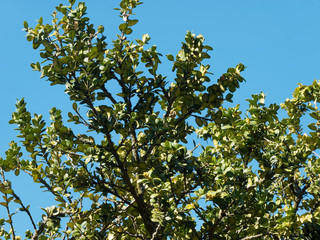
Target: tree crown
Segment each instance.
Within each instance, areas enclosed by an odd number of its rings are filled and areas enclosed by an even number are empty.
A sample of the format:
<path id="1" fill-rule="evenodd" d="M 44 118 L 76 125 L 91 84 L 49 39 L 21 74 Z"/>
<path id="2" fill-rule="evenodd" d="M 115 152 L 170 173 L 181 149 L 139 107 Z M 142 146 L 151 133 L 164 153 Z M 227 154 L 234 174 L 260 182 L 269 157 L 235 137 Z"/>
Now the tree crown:
<path id="1" fill-rule="evenodd" d="M 0 203 L 7 211 L 8 215 L 0 221 L 2 228 L 0 234 L 6 238 L 19 239 L 14 229 L 13 213 L 10 207 L 13 202 L 20 205 L 20 211 L 25 212 L 33 227 L 24 236 L 29 239 L 175 239 L 290 239 L 303 237 L 313 239 L 319 236 L 319 158 L 316 151 L 319 147 L 320 113 L 317 106 L 320 84 L 315 80 L 311 86 L 300 85 L 295 91 L 292 99 L 287 100 L 281 105 L 273 104 L 266 106 L 264 93 L 253 95 L 246 114 L 241 113 L 239 106 L 225 108 L 225 101 L 232 102 L 233 94 L 244 80 L 240 73 L 245 69 L 243 64 L 230 68 L 216 82 L 210 78 L 209 65 L 204 63 L 210 56 L 211 47 L 204 44 L 204 37 L 188 32 L 177 55 L 165 55 L 171 63 L 175 79 L 169 79 L 157 69 L 163 59 L 156 46 L 147 47 L 150 37 L 146 34 L 140 39 L 131 40 L 130 36 L 138 20 L 133 18 L 134 9 L 142 3 L 138 0 L 122 0 L 118 9 L 123 22 L 119 26 L 120 33 L 112 43 L 107 43 L 103 25 L 96 29 L 87 16 L 85 3 L 69 0 L 69 5 L 59 4 L 52 15 L 52 23 L 46 25 L 40 17 L 34 29 L 24 22 L 27 40 L 31 41 L 34 49 L 40 48 L 40 57 L 44 60 L 30 65 L 53 85 L 65 85 L 74 112 L 68 112 L 68 122 L 83 126 L 87 131 L 77 134 L 78 129 L 69 127 L 63 122 L 61 110 L 54 108 L 50 110 L 51 120 L 48 125 L 41 115 L 33 115 L 27 110 L 24 98 L 18 101 L 10 123 L 17 125 L 21 143 L 11 142 L 5 157 L 0 159 L 1 181 L 0 188 L 4 201 Z M 5 172 L 14 172 L 16 176 L 23 172 L 32 177 L 33 181 L 52 194 L 56 202 L 55 206 L 44 208 L 42 218 L 37 221 L 6 178 Z M 308 111 L 314 121 L 308 125 L 309 133 L 303 133 L 301 119 Z M 190 148 L 194 132 L 202 140 L 208 141 Z M 280 107 L 287 112 L 287 117 L 279 119 L 278 114 Z M 29 153 L 25 160 L 21 147 Z"/>

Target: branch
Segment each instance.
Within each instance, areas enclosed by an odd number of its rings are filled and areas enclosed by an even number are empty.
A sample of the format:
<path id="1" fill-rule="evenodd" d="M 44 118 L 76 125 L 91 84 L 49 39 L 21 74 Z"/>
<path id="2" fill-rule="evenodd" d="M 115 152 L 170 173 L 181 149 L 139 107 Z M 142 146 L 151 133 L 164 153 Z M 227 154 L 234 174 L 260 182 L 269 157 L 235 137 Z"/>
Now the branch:
<path id="1" fill-rule="evenodd" d="M 262 237 L 264 234 L 263 233 L 255 235 L 242 238 L 240 239 L 243 240 L 249 240 Z"/>
<path id="2" fill-rule="evenodd" d="M 126 168 L 120 158 L 114 147 L 110 132 L 106 132 L 106 137 L 110 147 L 110 150 L 116 161 L 121 171 L 122 177 L 125 183 L 128 187 L 130 192 L 135 200 L 138 206 L 138 210 L 141 216 L 147 230 L 152 235 L 154 231 L 154 227 L 151 220 L 150 215 L 146 208 L 146 204 L 145 203 L 142 195 L 138 195 L 133 185 L 129 176 Z"/>
<path id="3" fill-rule="evenodd" d="M 224 210 L 220 209 L 219 215 L 218 218 L 215 219 L 214 223 L 210 226 L 209 230 L 209 239 L 213 239 L 210 236 L 212 236 L 215 228 L 216 228 L 221 221 L 226 215 L 227 210 L 234 204 L 235 200 L 232 200 L 228 207 L 225 209 Z"/>
<path id="4" fill-rule="evenodd" d="M 203 120 L 207 121 L 211 122 L 209 121 L 214 121 L 212 119 L 204 117 L 194 115 L 194 114 L 189 115 L 196 118 L 199 118 Z"/>
<path id="5" fill-rule="evenodd" d="M 174 124 L 177 125 L 188 117 L 193 113 L 194 109 L 193 108 L 195 107 L 192 107 L 185 115 L 178 118 Z M 146 152 L 145 157 L 148 157 L 150 155 L 156 144 L 156 143 L 152 144 L 151 144 L 149 148 Z M 155 139 L 159 139 L 160 135 L 159 137 L 159 131 L 158 131 L 153 138 Z M 170 109 L 167 109 L 167 111 L 164 117 L 165 118 L 166 118 L 168 114 L 169 116 L 169 112 L 168 110 Z M 163 135 L 168 133 L 167 132 L 166 130 L 166 132 L 162 132 Z M 170 105 L 169 106 L 170 108 Z"/>
<path id="6" fill-rule="evenodd" d="M 140 160 L 137 147 L 137 144 L 138 140 L 137 142 L 136 132 L 134 128 L 129 129 L 131 130 L 131 133 L 130 133 L 132 140 L 132 153 L 134 158 L 137 163 L 141 162 L 140 161 Z"/>
<path id="7" fill-rule="evenodd" d="M 88 123 L 82 116 L 78 111 L 79 110 L 75 110 L 76 113 L 82 121 L 82 124 L 85 125 L 85 126 L 90 128 L 91 126 L 92 125 Z"/>
<path id="8" fill-rule="evenodd" d="M 42 222 L 39 227 L 37 231 L 36 230 L 31 239 L 32 240 L 38 240 L 38 239 L 40 235 L 44 230 L 45 226 L 49 219 L 48 217 L 47 219 Z"/>
<path id="9" fill-rule="evenodd" d="M 137 234 L 137 237 L 144 240 L 148 239 L 145 235 L 137 233 L 140 231 L 138 231 L 139 227 L 136 222 L 136 220 L 134 216 L 130 215 L 127 216 L 130 218 L 133 225 L 133 227 Z"/>
<path id="10" fill-rule="evenodd" d="M 200 146 L 202 145 L 199 143 L 191 150 L 191 154 L 192 153 Z"/>
<path id="11" fill-rule="evenodd" d="M 58 194 L 57 193 L 53 191 L 52 187 L 43 179 L 39 177 L 38 178 L 38 179 L 40 182 L 41 183 L 47 188 L 49 192 L 50 192 L 56 197 L 57 197 L 60 195 Z M 23 170 L 23 171 L 32 177 L 33 177 L 32 173 L 29 172 L 25 170 Z"/>
<path id="12" fill-rule="evenodd" d="M 194 108 L 196 107 L 194 106 L 192 107 L 191 107 L 189 111 L 183 116 L 179 117 L 176 122 L 176 126 L 177 125 L 181 122 L 188 118 L 188 117 L 192 115 L 192 113 L 196 110 Z"/>
<path id="13" fill-rule="evenodd" d="M 101 89 L 104 93 L 111 101 L 113 104 L 116 104 L 117 102 L 113 97 L 109 91 L 105 88 L 105 85 L 103 85 L 102 84 Z"/>
<path id="14" fill-rule="evenodd" d="M 133 203 L 126 199 L 118 193 L 117 188 L 120 188 L 126 192 L 130 191 L 128 189 L 124 187 L 118 186 L 109 180 L 108 182 L 104 180 L 106 179 L 105 175 L 101 172 L 102 179 L 98 179 L 97 177 L 96 183 L 103 181 L 103 190 L 107 191 L 106 192 L 111 194 L 122 200 L 125 204 L 127 204 L 132 207 L 137 209 L 137 208 Z M 93 190 L 95 190 L 94 188 Z M 109 186 L 111 187 L 108 187 Z"/>
<path id="15" fill-rule="evenodd" d="M 155 231 L 152 235 L 152 236 L 151 240 L 153 240 L 157 239 L 158 236 L 157 236 L 161 229 L 161 223 L 159 223 Z"/>
<path id="16" fill-rule="evenodd" d="M 175 97 L 173 97 L 173 98 L 170 102 L 169 96 L 167 94 L 164 96 L 167 96 L 168 104 L 168 106 L 166 112 L 164 116 L 164 118 L 168 118 L 171 112 L 173 103 L 174 103 L 175 99 Z"/>
<path id="17" fill-rule="evenodd" d="M 315 200 L 317 201 L 316 202 L 312 208 L 310 212 L 311 214 L 315 214 L 314 213 L 320 205 L 320 201 Z"/>
<path id="18" fill-rule="evenodd" d="M 37 231 L 36 230 L 31 239 L 32 240 L 38 240 L 39 236 L 42 234 L 45 229 L 45 227 L 48 221 L 51 219 L 52 215 L 48 216 L 42 221 L 42 222 L 39 227 Z M 65 212 L 54 216 L 55 217 L 65 217 L 66 213 Z"/>
<path id="19" fill-rule="evenodd" d="M 34 228 L 35 231 L 36 229 L 36 225 L 34 221 L 30 212 L 27 207 L 25 207 L 21 200 L 19 196 L 18 197 L 14 191 L 12 194 L 19 202 L 19 203 L 21 206 L 23 210 L 24 211 L 25 211 L 29 218 Z"/>
<path id="20" fill-rule="evenodd" d="M 320 155 L 318 154 L 314 151 L 312 153 L 318 157 L 319 159 L 320 157 Z"/>
<path id="21" fill-rule="evenodd" d="M 10 211 L 8 198 L 8 194 L 6 193 L 4 193 L 6 204 L 5 209 L 6 207 L 8 217 L 8 221 L 6 222 L 9 222 L 11 228 L 12 236 L 12 240 L 15 240 L 16 239 L 15 232 L 13 224 L 12 215 Z M 1 167 L 1 173 L 3 181 L 4 182 L 6 181 L 3 170 Z M 12 190 L 11 187 L 10 189 Z"/>

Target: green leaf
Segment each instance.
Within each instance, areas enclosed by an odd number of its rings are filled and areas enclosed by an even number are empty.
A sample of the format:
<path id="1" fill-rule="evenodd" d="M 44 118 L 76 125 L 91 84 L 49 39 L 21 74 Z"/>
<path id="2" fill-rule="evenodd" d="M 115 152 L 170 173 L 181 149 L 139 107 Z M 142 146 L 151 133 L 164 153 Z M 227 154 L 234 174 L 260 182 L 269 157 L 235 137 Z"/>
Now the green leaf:
<path id="1" fill-rule="evenodd" d="M 195 208 L 195 205 L 193 204 L 188 204 L 187 206 L 186 204 L 186 209 L 190 210 Z"/>
<path id="2" fill-rule="evenodd" d="M 168 60 L 170 61 L 174 61 L 174 56 L 170 54 L 169 54 L 167 55 L 166 55 Z"/>
<path id="3" fill-rule="evenodd" d="M 210 46 L 206 45 L 205 47 L 204 45 L 204 48 L 211 51 L 212 50 L 214 49 Z"/>
<path id="4" fill-rule="evenodd" d="M 119 30 L 124 31 L 126 28 L 127 30 L 128 24 L 127 23 L 123 23 L 119 25 Z"/>
<path id="5" fill-rule="evenodd" d="M 77 112 L 78 111 L 78 107 L 75 101 L 72 105 L 73 110 Z"/>
<path id="6" fill-rule="evenodd" d="M 315 123 L 312 123 L 308 125 L 309 128 L 314 131 L 317 131 L 317 126 L 316 128 Z"/>
<path id="7" fill-rule="evenodd" d="M 197 117 L 196 116 L 195 120 L 198 126 L 201 127 L 203 124 L 203 122 L 201 118 Z"/>
<path id="8" fill-rule="evenodd" d="M 239 73 L 245 70 L 246 67 L 241 63 L 239 63 L 236 67 L 236 71 Z"/>
<path id="9" fill-rule="evenodd" d="M 55 187 L 53 190 L 53 191 L 58 192 L 59 190 L 59 192 L 64 190 L 60 187 Z"/>
<path id="10" fill-rule="evenodd" d="M 26 150 L 31 153 L 35 152 L 34 151 L 34 147 L 30 145 L 28 146 L 26 146 Z"/>
<path id="11" fill-rule="evenodd" d="M 41 16 L 38 21 L 37 19 L 37 21 L 41 26 L 43 23 L 43 18 Z"/>
<path id="12" fill-rule="evenodd" d="M 23 25 L 25 29 L 28 29 L 29 28 L 28 25 L 27 21 L 24 21 Z"/>
<path id="13" fill-rule="evenodd" d="M 319 112 L 312 112 L 309 114 L 313 119 L 320 120 L 320 116 Z"/>
<path id="14" fill-rule="evenodd" d="M 131 28 L 128 28 L 123 31 L 125 33 L 123 34 L 129 35 L 133 32 Z"/>
<path id="15" fill-rule="evenodd" d="M 14 172 L 15 175 L 18 176 L 19 176 L 20 172 L 20 169 L 16 169 Z"/>
<path id="16" fill-rule="evenodd" d="M 73 6 L 76 0 L 69 0 L 69 2 L 71 5 L 72 6 Z"/>
<path id="17" fill-rule="evenodd" d="M 232 93 L 231 93 L 229 93 L 227 94 L 225 99 L 230 102 L 234 102 L 232 101 L 233 95 Z"/>
<path id="18" fill-rule="evenodd" d="M 138 23 L 138 20 L 134 19 L 136 20 L 129 20 L 128 22 L 128 26 L 133 26 Z"/>
<path id="19" fill-rule="evenodd" d="M 103 33 L 104 31 L 104 26 L 100 25 L 98 28 L 98 33 Z"/>
<path id="20" fill-rule="evenodd" d="M 14 199 L 14 202 L 18 204 L 21 204 L 22 203 L 20 199 Z"/>
<path id="21" fill-rule="evenodd" d="M 14 193 L 12 189 L 6 189 L 4 192 L 4 193 L 12 195 Z"/>
<path id="22" fill-rule="evenodd" d="M 148 34 L 144 34 L 142 38 L 142 41 L 145 43 L 150 39 Z"/>
<path id="23" fill-rule="evenodd" d="M 225 125 L 220 128 L 223 130 L 227 130 L 232 128 L 232 126 L 230 125 Z"/>
<path id="24" fill-rule="evenodd" d="M 128 95 L 124 93 L 119 93 L 115 95 L 122 97 L 123 98 L 124 98 Z"/>
<path id="25" fill-rule="evenodd" d="M 75 30 L 71 30 L 68 34 L 69 37 L 72 41 L 74 39 L 76 34 Z"/>

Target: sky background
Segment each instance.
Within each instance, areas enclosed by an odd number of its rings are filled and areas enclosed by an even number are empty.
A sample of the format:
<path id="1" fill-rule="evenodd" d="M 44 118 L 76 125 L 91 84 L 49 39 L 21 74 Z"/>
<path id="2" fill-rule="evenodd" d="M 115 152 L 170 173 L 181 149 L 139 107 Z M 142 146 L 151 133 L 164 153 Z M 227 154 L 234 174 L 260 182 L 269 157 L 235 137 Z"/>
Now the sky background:
<path id="1" fill-rule="evenodd" d="M 320 0 L 197 0 L 145 0 L 143 5 L 139 6 L 135 13 L 139 22 L 134 28 L 133 38 L 141 38 L 143 34 L 148 33 L 151 38 L 150 45 L 158 45 L 158 51 L 164 55 L 177 53 L 187 31 L 204 35 L 207 44 L 213 47 L 212 58 L 206 62 L 211 65 L 210 71 L 214 73 L 213 82 L 230 67 L 234 67 L 241 61 L 247 68 L 243 74 L 246 80 L 235 94 L 234 103 L 241 103 L 242 109 L 246 108 L 245 100 L 253 94 L 262 91 L 267 95 L 267 104 L 280 103 L 291 96 L 298 83 L 309 84 L 315 79 L 320 79 L 319 59 L 320 55 L 320 20 L 319 16 L 320 6 Z M 33 49 L 31 43 L 25 39 L 25 32 L 21 31 L 25 19 L 32 27 L 36 25 L 36 19 L 42 16 L 45 22 L 51 22 L 51 14 L 56 6 L 61 2 L 67 5 L 67 1 L 59 0 L 14 0 L 2 2 L 2 12 L 0 16 L 1 35 L 0 40 L 1 51 L 0 60 L 1 79 L 0 96 L 0 156 L 4 156 L 9 143 L 18 134 L 14 130 L 14 126 L 8 124 L 17 98 L 25 97 L 29 111 L 44 115 L 45 120 L 48 120 L 48 111 L 55 106 L 62 109 L 65 114 L 72 109 L 62 86 L 55 86 L 51 87 L 45 79 L 39 79 L 40 73 L 32 71 L 30 64 L 39 60 L 38 51 Z M 118 12 L 112 9 L 118 5 L 118 0 L 87 0 L 88 14 L 95 26 L 104 25 L 108 44 L 119 33 L 118 26 L 122 21 L 118 16 Z M 24 179 L 16 184 L 17 193 L 33 205 L 30 209 L 38 209 L 34 201 L 49 202 L 39 191 L 30 187 L 31 181 Z M 163 61 L 162 74 L 170 76 L 171 67 L 165 57 Z M 25 225 L 19 217 L 20 227 Z"/>

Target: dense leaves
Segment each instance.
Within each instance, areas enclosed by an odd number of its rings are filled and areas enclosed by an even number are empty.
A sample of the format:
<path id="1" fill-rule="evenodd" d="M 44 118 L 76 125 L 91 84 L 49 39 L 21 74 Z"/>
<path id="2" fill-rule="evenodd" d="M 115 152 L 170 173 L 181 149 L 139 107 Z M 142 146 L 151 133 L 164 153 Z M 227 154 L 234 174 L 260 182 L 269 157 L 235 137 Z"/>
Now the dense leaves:
<path id="1" fill-rule="evenodd" d="M 11 142 L 5 157 L 0 158 L 1 181 L 0 190 L 3 199 L 0 203 L 7 215 L 0 220 L 0 235 L 6 239 L 21 239 L 16 234 L 12 205 L 19 205 L 19 212 L 24 212 L 34 228 L 25 232 L 25 239 L 248 239 L 320 239 L 319 183 L 320 161 L 317 152 L 320 146 L 320 112 L 317 106 L 320 90 L 320 82 L 314 81 L 311 86 L 300 85 L 295 91 L 292 99 L 288 99 L 281 105 L 274 104 L 266 105 L 264 93 L 252 95 L 247 112 L 241 112 L 239 106 L 225 108 L 225 101 L 232 102 L 233 94 L 244 80 L 240 74 L 246 68 L 241 64 L 229 69 L 216 81 L 210 77 L 209 65 L 204 63 L 210 56 L 211 47 L 204 44 L 204 37 L 188 32 L 176 56 L 168 54 L 164 59 L 155 46 L 148 46 L 150 38 L 146 33 L 141 39 L 129 40 L 134 26 L 139 21 L 133 18 L 133 10 L 142 3 L 138 0 L 122 0 L 118 9 L 122 22 L 119 26 L 120 33 L 114 41 L 107 44 L 103 25 L 96 29 L 87 16 L 85 3 L 69 0 L 69 5 L 59 4 L 52 15 L 52 24 L 45 24 L 41 17 L 34 29 L 24 22 L 27 40 L 31 41 L 34 49 L 40 48 L 41 61 L 30 65 L 53 85 L 65 85 L 74 112 L 68 112 L 68 120 L 63 120 L 61 110 L 54 108 L 50 110 L 50 122 L 46 122 L 41 115 L 32 114 L 27 110 L 24 98 L 18 101 L 10 122 L 18 127 L 20 143 Z M 36 219 L 7 177 L 6 172 L 30 175 L 34 182 L 51 194 L 56 203 L 53 207 L 43 206 L 42 219 Z M 158 68 L 162 60 L 172 62 L 173 79 L 168 79 Z M 308 112 L 310 116 L 309 131 L 302 129 L 302 119 Z M 198 136 L 199 144 L 191 147 L 195 132 Z M 278 112 L 280 107 L 288 114 L 280 119 Z"/>

